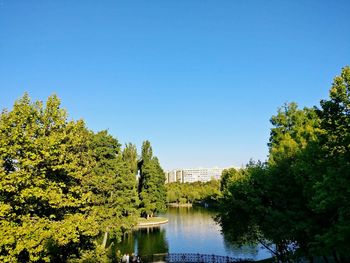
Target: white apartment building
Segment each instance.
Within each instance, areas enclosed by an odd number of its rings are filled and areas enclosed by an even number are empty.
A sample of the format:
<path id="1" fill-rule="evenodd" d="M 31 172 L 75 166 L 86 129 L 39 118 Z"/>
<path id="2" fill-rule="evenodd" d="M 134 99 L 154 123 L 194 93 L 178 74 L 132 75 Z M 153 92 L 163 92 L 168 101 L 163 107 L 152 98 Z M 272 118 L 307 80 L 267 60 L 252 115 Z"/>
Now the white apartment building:
<path id="1" fill-rule="evenodd" d="M 212 168 L 198 168 L 182 169 L 178 169 L 170 171 L 165 172 L 166 176 L 166 183 L 178 182 L 185 183 L 190 183 L 199 181 L 202 182 L 207 182 L 213 179 L 218 180 L 221 178 L 222 172 L 225 169 L 234 168 L 236 167 L 221 168 L 216 167 Z"/>

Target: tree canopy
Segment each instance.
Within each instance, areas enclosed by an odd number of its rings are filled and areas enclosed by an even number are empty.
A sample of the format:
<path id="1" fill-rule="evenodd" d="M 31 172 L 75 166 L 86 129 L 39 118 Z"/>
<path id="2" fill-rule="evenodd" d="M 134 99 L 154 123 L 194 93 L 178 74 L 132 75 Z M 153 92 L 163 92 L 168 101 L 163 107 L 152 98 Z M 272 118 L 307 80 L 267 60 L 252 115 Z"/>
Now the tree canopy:
<path id="1" fill-rule="evenodd" d="M 157 212 L 164 211 L 166 208 L 165 204 L 166 200 L 165 179 L 165 174 L 159 163 L 158 158 L 153 156 L 152 152 L 152 148 L 149 141 L 144 141 L 142 147 L 142 154 L 141 159 L 139 163 L 140 168 L 139 187 L 139 193 L 141 213 L 145 218 L 151 217 Z"/>
<path id="2" fill-rule="evenodd" d="M 2 237 L 0 241 L 0 260 L 4 262 L 27 261 L 50 261 L 63 262 L 67 260 L 67 256 L 72 254 L 79 256 L 80 252 L 92 245 L 91 239 L 98 234 L 97 225 L 93 218 L 83 211 L 89 206 L 91 193 L 84 186 L 84 181 L 91 173 L 95 163 L 89 154 L 89 149 L 86 143 L 90 136 L 83 121 L 67 121 L 66 111 L 60 108 L 60 102 L 56 95 L 49 97 L 45 106 L 40 102 L 32 103 L 26 93 L 20 100 L 16 101 L 12 111 L 3 111 L 0 118 L 0 230 Z"/>
<path id="3" fill-rule="evenodd" d="M 217 201 L 220 195 L 220 182 L 216 180 L 212 180 L 208 182 L 181 183 L 177 182 L 166 184 L 167 194 L 167 203 L 187 204 L 185 203 L 192 204 L 198 202 L 212 203 Z"/>
<path id="4" fill-rule="evenodd" d="M 328 100 L 322 100 L 319 107 L 299 109 L 296 103 L 286 104 L 278 110 L 277 114 L 270 119 L 272 125 L 269 142 L 269 157 L 267 163 L 250 163 L 246 168 L 239 171 L 240 176 L 234 176 L 224 175 L 221 186 L 223 193 L 218 219 L 230 238 L 240 242 L 259 242 L 267 247 L 276 255 L 277 259 L 283 262 L 288 262 L 299 255 L 310 258 L 323 256 L 326 262 L 331 255 L 335 262 L 348 262 L 347 249 L 350 243 L 350 213 L 348 184 L 350 184 L 350 154 L 349 150 L 350 140 L 350 111 L 349 107 L 350 67 L 345 67 L 340 75 L 336 77 L 330 90 L 330 96 Z"/>
<path id="5" fill-rule="evenodd" d="M 126 230 L 136 223 L 138 216 L 137 210 L 138 201 L 136 175 L 130 168 L 132 164 L 124 161 L 122 153 L 121 146 L 118 141 L 105 131 L 102 131 L 92 135 L 90 146 L 91 153 L 96 162 L 92 174 L 87 182 L 86 186 L 92 194 L 92 199 L 93 204 L 89 211 L 96 219 L 100 227 L 101 231 L 106 231 L 111 233 L 113 237 L 117 237 Z"/>
<path id="6" fill-rule="evenodd" d="M 138 171 L 137 147 L 129 142 L 123 150 L 119 141 L 105 131 L 95 132 L 90 131 L 82 120 L 69 121 L 65 110 L 61 108 L 60 101 L 56 95 L 50 96 L 45 104 L 39 101 L 32 102 L 27 93 L 15 102 L 11 111 L 3 110 L 0 117 L 0 262 L 111 262 L 106 247 L 108 237 L 118 241 L 124 232 L 129 231 L 136 223 L 141 211 L 158 211 L 164 208 L 165 197 L 164 182 L 161 177 L 163 173 L 157 158 L 153 157 L 151 149 L 145 152 L 144 157 L 150 156 L 143 165 L 144 189 L 148 190 L 141 194 L 143 203 L 149 202 L 152 206 L 144 206 L 140 210 L 137 175 Z"/>

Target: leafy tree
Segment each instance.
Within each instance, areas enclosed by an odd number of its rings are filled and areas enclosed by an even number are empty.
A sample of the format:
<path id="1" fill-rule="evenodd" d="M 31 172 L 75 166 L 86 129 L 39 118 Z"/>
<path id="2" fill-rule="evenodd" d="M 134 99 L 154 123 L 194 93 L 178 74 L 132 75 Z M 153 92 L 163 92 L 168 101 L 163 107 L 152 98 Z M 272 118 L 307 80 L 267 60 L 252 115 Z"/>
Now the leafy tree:
<path id="1" fill-rule="evenodd" d="M 312 255 L 333 255 L 335 262 L 348 262 L 347 249 L 350 243 L 349 220 L 348 212 L 350 208 L 346 200 L 349 200 L 349 195 L 345 187 L 349 182 L 349 87 L 350 71 L 348 66 L 342 70 L 341 75 L 336 77 L 330 91 L 330 99 L 321 101 L 321 108 L 316 110 L 320 124 L 317 133 L 317 138 L 309 143 L 308 145 L 299 155 L 294 168 L 298 179 L 302 183 L 304 200 L 310 212 L 308 218 L 304 222 L 300 221 L 299 225 L 304 228 L 308 238 L 303 238 L 305 245 L 308 249 L 308 253 Z"/>
<path id="2" fill-rule="evenodd" d="M 327 251 L 332 251 L 336 261 L 340 255 L 339 261 L 348 262 L 348 249 L 350 242 L 350 194 L 348 190 L 350 183 L 350 77 L 350 67 L 344 67 L 340 75 L 335 78 L 329 94 L 330 96 L 329 100 L 321 100 L 321 108 L 318 112 L 321 120 L 321 124 L 322 132 L 319 137 L 318 146 L 315 152 L 319 160 L 318 165 L 319 168 L 313 174 L 315 183 L 312 189 L 314 194 L 311 204 L 314 210 L 321 215 L 325 215 L 327 219 L 325 223 L 326 227 L 319 232 L 315 239 L 316 248 L 317 247 Z"/>
<path id="3" fill-rule="evenodd" d="M 229 168 L 231 169 L 227 169 L 223 170 L 220 182 L 220 191 L 223 192 L 227 190 L 228 190 L 228 185 L 229 187 L 230 182 L 235 181 L 236 181 L 241 177 L 241 173 L 234 168 Z"/>
<path id="4" fill-rule="evenodd" d="M 171 188 L 170 189 L 169 184 L 166 185 L 167 193 L 167 203 L 174 203 L 178 202 L 179 197 L 178 192 L 178 191 L 175 187 Z"/>
<path id="5" fill-rule="evenodd" d="M 245 169 L 241 169 L 236 172 L 240 175 L 234 180 L 229 180 L 227 185 L 223 190 L 223 195 L 220 201 L 219 212 L 218 216 L 216 219 L 221 225 L 226 239 L 234 243 L 242 245 L 247 244 L 254 244 L 258 241 L 273 253 L 277 254 L 270 246 L 270 242 L 266 238 L 261 229 L 260 224 L 266 214 L 266 210 L 265 206 L 268 201 L 264 196 L 265 192 L 264 187 L 266 180 L 267 169 L 265 164 L 259 162 L 255 163 L 251 161 Z"/>
<path id="6" fill-rule="evenodd" d="M 219 181 L 215 180 L 210 180 L 212 181 L 206 182 L 183 183 L 175 182 L 166 185 L 167 194 L 168 198 L 168 203 L 185 203 L 206 202 L 216 202 L 220 194 L 220 188 Z"/>
<path id="7" fill-rule="evenodd" d="M 222 185 L 223 195 L 220 207 L 221 211 L 218 220 L 231 238 L 241 242 L 270 241 L 275 244 L 275 254 L 279 261 L 286 262 L 292 260 L 291 255 L 299 254 L 309 257 L 311 262 L 314 256 L 323 256 L 328 263 L 328 256 L 333 255 L 335 262 L 348 262 L 347 249 L 350 243 L 350 207 L 348 201 L 350 197 L 346 186 L 350 183 L 349 165 L 350 124 L 349 111 L 350 101 L 349 95 L 350 85 L 350 69 L 346 66 L 340 76 L 336 77 L 330 91 L 330 99 L 321 101 L 321 109 L 316 108 L 299 110 L 294 102 L 283 106 L 271 120 L 272 126 L 269 144 L 269 158 L 267 163 L 262 165 L 248 165 L 246 169 L 242 170 L 244 176 L 237 180 L 231 180 L 228 172 L 224 175 Z"/>
<path id="8" fill-rule="evenodd" d="M 294 102 L 278 110 L 278 114 L 271 118 L 272 127 L 269 145 L 269 161 L 265 164 L 249 164 L 246 169 L 241 171 L 242 175 L 237 175 L 233 170 L 231 175 L 226 172 L 223 183 L 224 196 L 221 207 L 222 215 L 218 218 L 221 223 L 229 232 L 232 227 L 232 236 L 239 242 L 259 242 L 269 247 L 265 240 L 271 241 L 275 246 L 274 253 L 279 260 L 284 262 L 289 260 L 290 255 L 294 252 L 296 247 L 303 250 L 304 255 L 308 255 L 308 242 L 312 237 L 307 230 L 312 228 L 313 221 L 308 219 L 314 215 L 305 201 L 303 181 L 297 173 L 295 167 L 299 155 L 309 143 L 317 138 L 318 120 L 317 115 L 314 109 L 307 109 L 299 110 Z M 234 217 L 234 224 L 230 224 L 230 218 Z M 236 179 L 226 180 L 231 177 Z"/>
<path id="9" fill-rule="evenodd" d="M 136 177 L 131 169 L 132 163 L 126 163 L 123 159 L 122 151 L 120 145 L 117 140 L 107 133 L 107 131 L 102 131 L 95 134 L 91 134 L 91 141 L 90 146 L 91 154 L 96 162 L 93 172 L 86 181 L 86 187 L 92 193 L 91 200 L 93 204 L 88 212 L 95 217 L 100 227 L 100 231 L 105 231 L 105 235 L 104 244 L 106 241 L 107 234 L 110 233 L 112 238 L 120 238 L 123 232 L 130 229 L 136 223 L 138 215 L 137 210 L 138 202 Z"/>
<path id="10" fill-rule="evenodd" d="M 142 152 L 141 157 L 142 157 L 142 161 L 147 163 L 148 162 L 152 160 L 153 158 L 153 152 L 150 142 L 147 140 L 143 142 L 142 148 Z"/>
<path id="11" fill-rule="evenodd" d="M 139 164 L 140 166 L 139 191 L 139 193 L 141 212 L 142 215 L 147 218 L 154 215 L 154 213 L 165 210 L 166 193 L 165 186 L 165 176 L 164 172 L 161 167 L 157 158 L 152 156 L 152 149 L 149 141 L 144 141 L 142 148 L 142 158 Z"/>
<path id="12" fill-rule="evenodd" d="M 132 174 L 136 175 L 138 171 L 138 163 L 137 150 L 135 145 L 130 143 L 126 144 L 124 149 L 123 150 L 122 154 L 124 162 L 127 163 Z"/>
<path id="13" fill-rule="evenodd" d="M 32 103 L 26 93 L 22 98 L 16 101 L 11 111 L 4 110 L 0 116 L 0 230 L 2 238 L 0 240 L 0 261 L 5 262 L 39 262 L 64 262 L 72 255 L 79 257 L 82 251 L 93 247 L 92 240 L 98 233 L 96 223 L 93 218 L 85 214 L 84 210 L 89 203 L 90 194 L 83 186 L 83 182 L 90 174 L 95 163 L 88 153 L 88 146 L 89 134 L 83 121 L 67 121 L 66 111 L 60 108 L 60 102 L 56 95 L 49 97 L 45 106 L 40 102 Z"/>
<path id="14" fill-rule="evenodd" d="M 279 110 L 277 115 L 272 117 L 271 122 L 274 126 L 271 130 L 270 143 L 270 152 L 268 166 L 269 168 L 267 188 L 272 205 L 269 206 L 269 213 L 270 219 L 266 221 L 270 224 L 274 222 L 281 222 L 278 228 L 273 227 L 268 235 L 274 237 L 275 243 L 279 239 L 279 243 L 276 247 L 281 249 L 280 254 L 288 255 L 296 249 L 289 245 L 294 244 L 301 251 L 303 255 L 311 256 L 309 249 L 309 244 L 313 238 L 313 234 L 319 230 L 314 226 L 317 226 L 317 215 L 313 212 L 308 203 L 309 193 L 305 190 L 306 182 L 310 181 L 310 174 L 304 174 L 300 173 L 302 156 L 309 145 L 316 142 L 320 131 L 319 126 L 319 119 L 314 109 L 305 108 L 302 110 L 297 109 L 296 103 L 292 103 Z M 292 247 L 292 251 L 288 250 Z"/>

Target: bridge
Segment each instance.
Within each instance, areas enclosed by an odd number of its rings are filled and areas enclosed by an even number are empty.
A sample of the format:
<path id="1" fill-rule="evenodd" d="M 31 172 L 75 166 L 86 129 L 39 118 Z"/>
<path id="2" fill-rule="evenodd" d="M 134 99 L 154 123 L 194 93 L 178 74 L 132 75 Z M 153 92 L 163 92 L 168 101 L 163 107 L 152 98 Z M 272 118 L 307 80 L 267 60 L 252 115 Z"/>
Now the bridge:
<path id="1" fill-rule="evenodd" d="M 245 258 L 237 258 L 225 256 L 212 255 L 208 254 L 190 253 L 165 253 L 163 254 L 155 254 L 147 256 L 141 256 L 142 263 L 143 262 L 158 262 L 181 263 L 218 263 L 245 262 L 253 262 L 254 260 L 253 259 Z"/>

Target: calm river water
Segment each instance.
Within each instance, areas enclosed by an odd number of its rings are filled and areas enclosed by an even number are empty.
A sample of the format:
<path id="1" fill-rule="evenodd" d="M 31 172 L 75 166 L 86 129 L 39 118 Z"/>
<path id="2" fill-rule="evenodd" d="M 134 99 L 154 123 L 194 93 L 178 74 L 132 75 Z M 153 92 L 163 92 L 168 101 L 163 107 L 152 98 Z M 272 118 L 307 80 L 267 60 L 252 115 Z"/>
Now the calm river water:
<path id="1" fill-rule="evenodd" d="M 125 238 L 123 242 L 118 246 L 122 253 L 134 253 L 140 255 L 148 255 L 166 253 L 190 253 L 211 254 L 243 258 L 249 258 L 255 260 L 263 259 L 270 257 L 269 252 L 259 246 L 247 246 L 239 247 L 226 241 L 220 231 L 220 226 L 217 225 L 213 219 L 215 213 L 209 210 L 199 207 L 190 208 L 184 207 L 178 208 L 169 208 L 167 212 L 161 216 L 169 218 L 169 222 L 159 227 L 139 229 L 129 236 Z"/>

